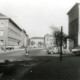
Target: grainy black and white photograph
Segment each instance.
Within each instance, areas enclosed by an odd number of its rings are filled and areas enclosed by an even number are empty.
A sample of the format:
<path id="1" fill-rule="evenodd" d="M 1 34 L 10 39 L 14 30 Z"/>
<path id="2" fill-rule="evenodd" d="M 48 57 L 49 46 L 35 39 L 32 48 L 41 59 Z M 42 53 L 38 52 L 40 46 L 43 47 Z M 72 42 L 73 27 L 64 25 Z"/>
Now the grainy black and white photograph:
<path id="1" fill-rule="evenodd" d="M 0 0 L 0 80 L 80 80 L 80 0 Z"/>

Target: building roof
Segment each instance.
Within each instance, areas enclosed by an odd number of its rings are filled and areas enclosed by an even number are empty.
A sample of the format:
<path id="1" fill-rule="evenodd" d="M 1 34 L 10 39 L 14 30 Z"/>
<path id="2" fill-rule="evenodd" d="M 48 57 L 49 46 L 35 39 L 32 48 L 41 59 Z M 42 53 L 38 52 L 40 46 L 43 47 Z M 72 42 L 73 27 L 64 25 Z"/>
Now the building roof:
<path id="1" fill-rule="evenodd" d="M 22 30 L 10 17 L 9 19 L 16 27 L 17 25 L 17 28 L 21 30 L 22 32 Z"/>
<path id="2" fill-rule="evenodd" d="M 8 17 L 1 13 L 0 14 L 0 18 L 8 18 Z"/>
<path id="3" fill-rule="evenodd" d="M 80 5 L 80 3 L 75 3 L 75 5 L 69 10 L 67 14 L 69 14 L 73 9 L 79 5 Z"/>
<path id="4" fill-rule="evenodd" d="M 33 37 L 30 39 L 44 39 L 44 37 Z"/>
<path id="5" fill-rule="evenodd" d="M 0 19 L 9 19 L 16 27 L 17 25 L 17 28 L 21 30 L 22 32 L 22 30 L 12 19 L 1 13 L 0 14 Z"/>
<path id="6" fill-rule="evenodd" d="M 43 37 L 54 37 L 52 35 L 48 34 L 47 34 Z"/>
<path id="7" fill-rule="evenodd" d="M 24 29 L 22 29 L 23 33 L 28 37 L 28 35 Z"/>

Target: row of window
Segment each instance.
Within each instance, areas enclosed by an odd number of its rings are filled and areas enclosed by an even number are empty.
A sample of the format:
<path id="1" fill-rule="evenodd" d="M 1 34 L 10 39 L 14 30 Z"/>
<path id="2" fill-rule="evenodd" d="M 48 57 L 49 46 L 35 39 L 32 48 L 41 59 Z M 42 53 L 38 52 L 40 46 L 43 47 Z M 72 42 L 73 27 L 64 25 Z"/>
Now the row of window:
<path id="1" fill-rule="evenodd" d="M 21 34 L 19 34 L 9 28 L 9 32 L 8 33 L 9 37 L 16 39 L 20 39 L 21 38 Z"/>
<path id="2" fill-rule="evenodd" d="M 0 27 L 4 27 L 3 23 L 0 23 Z"/>
<path id="3" fill-rule="evenodd" d="M 3 40 L 0 40 L 0 45 L 3 45 Z"/>
<path id="4" fill-rule="evenodd" d="M 12 23 L 10 21 L 9 25 L 9 29 L 10 28 L 16 32 L 16 33 L 20 34 L 21 31 Z"/>
<path id="5" fill-rule="evenodd" d="M 4 35 L 4 31 L 2 30 L 0 30 L 0 36 L 3 36 Z"/>

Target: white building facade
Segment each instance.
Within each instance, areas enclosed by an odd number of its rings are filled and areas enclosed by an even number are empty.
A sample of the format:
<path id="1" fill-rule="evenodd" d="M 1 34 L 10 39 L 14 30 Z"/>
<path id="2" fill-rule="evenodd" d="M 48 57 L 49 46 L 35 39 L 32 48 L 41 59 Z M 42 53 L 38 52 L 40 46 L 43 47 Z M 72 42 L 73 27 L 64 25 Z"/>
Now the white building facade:
<path id="1" fill-rule="evenodd" d="M 30 40 L 30 45 L 33 47 L 40 48 L 44 47 L 44 37 L 32 37 Z"/>
<path id="2" fill-rule="evenodd" d="M 25 38 L 24 36 L 22 39 L 22 36 L 23 30 L 12 20 L 4 15 L 0 13 L 0 47 L 13 46 L 22 46 L 23 40 L 21 40 Z M 26 35 L 26 33 L 24 34 Z M 26 36 L 26 37 L 27 37 L 28 36 Z M 26 42 L 25 43 L 26 45 Z"/>
<path id="3" fill-rule="evenodd" d="M 53 36 L 49 34 L 46 34 L 44 37 L 45 47 L 47 48 L 55 46 L 55 40 Z"/>
<path id="4" fill-rule="evenodd" d="M 21 44 L 23 47 L 27 47 L 28 45 L 28 38 L 29 40 L 27 33 L 26 35 L 26 31 L 24 30 L 22 30 L 21 35 Z"/>

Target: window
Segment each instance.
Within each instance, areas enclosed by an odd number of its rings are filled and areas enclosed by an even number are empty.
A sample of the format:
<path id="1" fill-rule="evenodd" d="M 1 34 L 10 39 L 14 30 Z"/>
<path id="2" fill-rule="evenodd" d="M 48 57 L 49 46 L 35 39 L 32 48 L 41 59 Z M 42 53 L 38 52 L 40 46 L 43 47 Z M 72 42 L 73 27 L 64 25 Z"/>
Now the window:
<path id="1" fill-rule="evenodd" d="M 0 45 L 3 45 L 3 40 L 0 40 Z"/>
<path id="2" fill-rule="evenodd" d="M 1 30 L 0 32 L 0 36 L 3 36 L 4 32 L 4 31 Z"/>
<path id="3" fill-rule="evenodd" d="M 3 23 L 0 23 L 0 27 L 4 27 Z"/>

